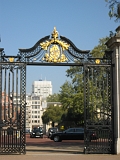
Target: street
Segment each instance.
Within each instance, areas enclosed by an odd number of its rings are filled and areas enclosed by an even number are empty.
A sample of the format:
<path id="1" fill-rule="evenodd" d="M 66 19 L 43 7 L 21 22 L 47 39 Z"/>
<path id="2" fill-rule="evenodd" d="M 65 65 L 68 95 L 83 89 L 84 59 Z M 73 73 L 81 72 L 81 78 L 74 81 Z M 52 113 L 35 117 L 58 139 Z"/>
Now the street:
<path id="1" fill-rule="evenodd" d="M 50 151 L 59 152 L 64 152 L 68 153 L 72 151 L 72 152 L 76 153 L 74 152 L 79 153 L 77 152 L 83 153 L 84 145 L 84 141 L 82 140 L 64 140 L 61 142 L 55 142 L 51 140 L 45 136 L 43 137 L 45 138 L 30 138 L 29 134 L 26 134 L 26 152 L 31 151 L 39 151 L 40 153 L 40 151 L 44 152 L 42 151 L 46 152 L 44 151 L 50 152 L 48 151 L 52 152 Z"/>

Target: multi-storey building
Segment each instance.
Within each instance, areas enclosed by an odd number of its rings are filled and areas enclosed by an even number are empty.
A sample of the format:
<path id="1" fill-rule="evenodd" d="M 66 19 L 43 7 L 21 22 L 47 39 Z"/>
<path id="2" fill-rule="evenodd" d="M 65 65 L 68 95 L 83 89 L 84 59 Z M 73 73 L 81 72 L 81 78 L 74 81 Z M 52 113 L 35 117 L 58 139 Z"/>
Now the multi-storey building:
<path id="1" fill-rule="evenodd" d="M 26 129 L 31 131 L 33 127 L 39 127 L 37 126 L 43 127 L 42 117 L 41 119 L 41 117 L 43 113 L 42 110 L 41 96 L 35 95 L 31 94 L 33 95 L 27 95 L 26 98 L 26 104 L 27 102 L 26 109 Z"/>
<path id="2" fill-rule="evenodd" d="M 49 97 L 47 96 L 52 95 L 52 85 L 51 81 L 41 80 L 37 81 L 34 81 L 32 85 L 32 94 L 39 95 L 43 98 L 41 99 L 46 99 L 46 97 Z"/>
<path id="3" fill-rule="evenodd" d="M 41 117 L 44 111 L 44 110 L 47 106 L 46 98 L 50 95 L 52 95 L 52 85 L 51 81 L 41 80 L 37 81 L 34 81 L 32 85 L 32 95 L 40 97 L 40 101 L 41 107 L 40 105 L 40 110 L 35 108 L 35 104 L 33 103 L 35 103 L 32 99 L 31 110 L 31 125 L 33 125 L 33 126 L 37 124 L 39 121 L 40 123 L 40 125 L 43 126 L 45 133 L 46 131 L 46 126 L 45 124 L 43 125 Z M 40 120 L 37 121 L 36 117 L 38 117 L 36 116 L 40 117 Z M 37 114 L 39 115 L 36 115 Z"/>

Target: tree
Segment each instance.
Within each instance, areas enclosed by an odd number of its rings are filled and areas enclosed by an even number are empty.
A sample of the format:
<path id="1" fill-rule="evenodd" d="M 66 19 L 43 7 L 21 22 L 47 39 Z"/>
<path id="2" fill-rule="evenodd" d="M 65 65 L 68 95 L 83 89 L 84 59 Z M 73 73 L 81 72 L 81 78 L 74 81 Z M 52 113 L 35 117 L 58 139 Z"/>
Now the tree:
<path id="1" fill-rule="evenodd" d="M 81 124 L 81 121 L 83 124 L 83 114 L 84 116 L 83 111 L 84 113 L 83 104 L 83 90 L 79 88 L 81 88 L 81 85 L 82 83 L 82 87 L 83 85 L 83 81 L 82 76 L 78 76 L 81 80 L 82 82 L 81 84 L 78 84 L 76 81 L 77 79 L 77 74 L 73 80 L 74 82 L 71 84 L 70 82 L 66 81 L 61 88 L 60 95 L 60 100 L 65 111 L 64 116 L 63 114 L 62 119 L 63 121 L 68 123 L 70 127 L 73 124 L 77 126 Z M 70 73 L 72 78 L 73 76 L 70 72 L 70 70 L 69 71 L 68 70 L 69 74 L 70 77 Z M 70 67 L 73 72 L 73 68 L 75 69 L 77 68 L 72 67 L 72 68 Z"/>
<path id="2" fill-rule="evenodd" d="M 97 66 L 96 70 L 94 66 L 94 69 L 89 70 L 89 78 L 88 83 L 89 91 L 88 95 L 89 99 L 89 116 L 96 121 L 98 120 L 96 119 L 102 118 L 96 114 L 100 112 L 103 114 L 105 114 L 106 113 L 102 113 L 102 110 L 106 111 L 105 110 L 105 106 L 107 110 L 108 102 L 108 93 L 107 89 L 108 85 L 108 72 L 106 67 L 102 67 L 98 68 Z M 98 58 L 103 58 L 106 50 L 108 49 L 106 45 L 105 45 L 107 41 L 108 41 L 110 37 L 104 37 L 106 38 L 99 39 L 99 43 L 96 47 L 95 45 L 94 49 L 90 52 L 91 56 L 100 59 Z"/>
<path id="3" fill-rule="evenodd" d="M 111 18 L 115 17 L 116 18 L 115 21 L 118 21 L 120 18 L 120 1 L 116 0 L 105 0 L 109 6 L 109 17 Z"/>
<path id="4" fill-rule="evenodd" d="M 109 39 L 109 37 L 107 36 L 104 38 L 99 39 L 99 44 L 96 46 L 94 48 L 90 53 L 92 56 L 92 57 L 99 58 L 97 57 L 102 58 L 103 58 L 104 54 L 107 49 L 107 46 L 105 44 Z"/>
<path id="5" fill-rule="evenodd" d="M 64 109 L 67 109 L 72 106 L 72 96 L 74 91 L 72 86 L 70 82 L 66 81 L 60 88 L 61 88 L 59 96 L 60 103 L 61 102 Z"/>
<path id="6" fill-rule="evenodd" d="M 53 95 L 49 95 L 47 98 L 47 102 L 59 102 L 59 94 L 54 93 Z"/>
<path id="7" fill-rule="evenodd" d="M 48 124 L 51 120 L 52 122 L 52 127 L 54 127 L 54 124 L 55 122 L 60 123 L 61 122 L 61 118 L 63 113 L 62 107 L 60 106 L 58 106 L 50 105 L 43 114 L 42 116 L 42 120 L 44 124 Z"/>
<path id="8" fill-rule="evenodd" d="M 79 66 L 80 67 L 74 66 L 75 67 L 71 66 L 66 72 L 67 72 L 67 76 L 71 78 L 71 83 L 69 82 L 65 82 L 61 87 L 60 96 L 60 100 L 64 108 L 65 112 L 62 117 L 62 120 L 65 121 L 72 122 L 70 123 L 76 125 L 78 126 L 84 123 L 84 82 L 83 71 L 83 67 Z M 95 83 L 93 80 L 92 73 L 90 73 L 91 75 L 89 81 L 89 102 L 90 100 L 91 104 L 89 104 L 90 109 L 89 107 L 90 116 L 93 116 L 94 120 L 96 118 L 94 114 L 95 111 L 96 113 L 96 107 L 99 109 L 102 105 L 102 101 L 103 95 L 106 95 L 107 98 L 107 93 L 105 94 L 103 90 L 100 92 L 98 92 L 99 87 L 101 80 L 103 77 L 104 70 L 100 70 L 99 74 L 97 75 L 96 76 L 96 80 L 100 83 L 95 85 Z M 109 37 L 106 37 L 99 40 L 99 44 L 96 46 L 94 48 L 90 53 L 92 57 L 101 58 L 103 58 L 105 51 L 107 48 L 105 44 Z"/>

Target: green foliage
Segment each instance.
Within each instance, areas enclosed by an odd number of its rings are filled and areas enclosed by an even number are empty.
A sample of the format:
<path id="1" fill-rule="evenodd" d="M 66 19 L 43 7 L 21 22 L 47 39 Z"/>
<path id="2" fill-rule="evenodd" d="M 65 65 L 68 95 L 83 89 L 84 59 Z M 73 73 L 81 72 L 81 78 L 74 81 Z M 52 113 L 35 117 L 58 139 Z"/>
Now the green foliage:
<path id="1" fill-rule="evenodd" d="M 60 100 L 66 112 L 62 118 L 63 121 L 65 121 L 69 122 L 74 125 L 77 126 L 81 125 L 81 123 L 83 124 L 84 107 L 83 102 L 84 104 L 83 91 L 83 71 L 82 67 L 69 67 L 71 68 L 66 71 L 68 77 L 71 77 L 72 81 L 71 83 L 67 81 L 61 87 L 60 96 Z"/>
<path id="2" fill-rule="evenodd" d="M 66 82 L 61 86 L 60 97 L 60 101 L 62 104 L 64 108 L 65 112 L 62 117 L 62 121 L 67 122 L 71 122 L 67 124 L 73 124 L 77 126 L 79 126 L 83 124 L 84 122 L 84 86 L 83 67 L 73 66 L 66 71 L 67 72 L 67 76 L 71 78 L 71 82 Z M 101 109 L 103 100 L 104 100 L 104 105 L 106 101 L 106 107 L 107 105 L 107 98 L 108 96 L 106 92 L 105 93 L 105 88 L 100 92 L 99 88 L 101 87 L 102 88 L 103 87 L 102 84 L 104 84 L 100 81 L 106 79 L 105 75 L 106 75 L 104 70 L 102 69 L 101 68 L 98 74 L 95 70 L 93 74 L 92 71 L 93 73 L 92 69 L 89 73 L 88 89 L 89 103 L 89 114 L 94 120 L 98 118 L 95 113 L 99 109 Z M 90 53 L 92 56 L 93 57 L 99 58 L 103 58 L 105 51 L 107 48 L 108 47 L 104 44 L 108 41 L 109 37 L 106 37 L 99 40 L 99 44 L 96 46 L 94 48 Z M 107 86 L 105 82 L 104 86 Z"/>
<path id="3" fill-rule="evenodd" d="M 98 58 L 103 58 L 105 51 L 106 49 L 107 51 L 107 46 L 105 44 L 109 39 L 109 37 L 104 37 L 106 38 L 99 39 L 99 44 L 96 46 L 94 48 L 91 52 L 91 55 L 94 57 L 98 57 L 96 58 L 100 57 Z"/>
<path id="4" fill-rule="evenodd" d="M 116 23 L 120 18 L 120 1 L 116 0 L 105 0 L 105 1 L 109 6 L 109 13 L 108 14 L 110 18 L 113 18 L 114 16 Z"/>
<path id="5" fill-rule="evenodd" d="M 59 94 L 54 93 L 53 95 L 49 95 L 47 98 L 47 102 L 59 102 Z"/>
<path id="6" fill-rule="evenodd" d="M 48 124 L 51 120 L 53 123 L 53 128 L 54 126 L 55 121 L 56 122 L 60 123 L 61 121 L 61 117 L 63 113 L 63 110 L 61 106 L 58 106 L 50 105 L 43 114 L 42 116 L 42 120 L 44 124 Z"/>
<path id="7" fill-rule="evenodd" d="M 74 91 L 72 86 L 70 82 L 66 81 L 60 88 L 61 88 L 60 92 L 60 96 L 59 97 L 61 103 L 62 101 L 62 105 L 64 109 L 66 109 L 70 107 L 71 105 L 72 107 L 72 99 L 73 93 Z"/>

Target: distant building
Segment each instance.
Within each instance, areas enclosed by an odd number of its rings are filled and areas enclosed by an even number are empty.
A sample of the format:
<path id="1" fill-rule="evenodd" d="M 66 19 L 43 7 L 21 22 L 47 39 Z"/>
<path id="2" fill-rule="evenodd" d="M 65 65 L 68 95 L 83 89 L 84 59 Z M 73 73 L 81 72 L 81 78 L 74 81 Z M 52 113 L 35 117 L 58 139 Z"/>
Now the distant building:
<path id="1" fill-rule="evenodd" d="M 39 95 L 43 98 L 41 99 L 46 99 L 46 97 L 49 97 L 47 96 L 52 95 L 52 85 L 51 81 L 41 80 L 37 81 L 34 81 L 32 85 L 32 94 Z"/>
<path id="2" fill-rule="evenodd" d="M 32 128 L 37 127 L 43 127 L 42 117 L 41 119 L 41 117 L 43 113 L 42 108 L 41 98 L 40 96 L 32 95 L 27 95 L 26 98 L 26 104 L 27 102 L 26 109 L 26 130 L 30 130 L 31 132 Z"/>

